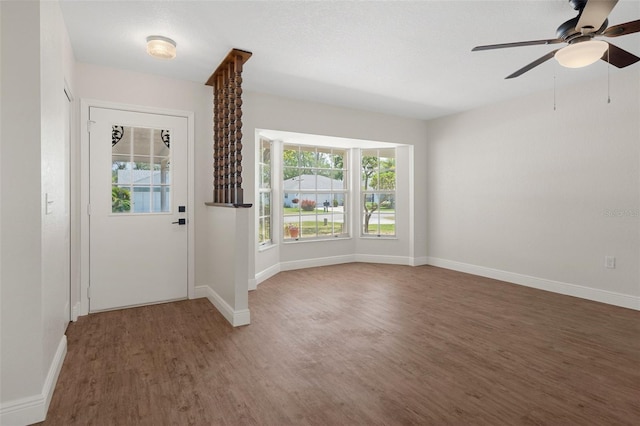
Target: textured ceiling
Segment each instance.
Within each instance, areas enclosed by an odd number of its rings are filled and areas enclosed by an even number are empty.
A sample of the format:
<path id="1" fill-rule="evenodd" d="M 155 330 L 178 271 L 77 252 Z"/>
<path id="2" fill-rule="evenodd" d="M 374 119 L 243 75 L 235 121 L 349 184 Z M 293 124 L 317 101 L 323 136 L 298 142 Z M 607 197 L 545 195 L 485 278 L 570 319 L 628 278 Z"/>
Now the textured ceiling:
<path id="1" fill-rule="evenodd" d="M 510 1 L 105 1 L 83 1 L 61 0 L 60 4 L 77 61 L 204 83 L 232 47 L 254 52 L 243 73 L 245 89 L 367 110 L 427 119 L 469 109 L 534 92 L 553 89 L 555 75 L 558 88 L 581 81 L 588 81 L 607 74 L 607 64 L 601 61 L 584 69 L 564 69 L 552 60 L 515 79 L 504 80 L 505 76 L 552 50 L 552 46 L 533 46 L 472 53 L 474 45 L 554 38 L 556 27 L 577 14 L 566 0 Z M 164 35 L 177 41 L 178 56 L 173 62 L 150 58 L 144 50 L 147 35 Z M 640 0 L 621 0 L 610 15 L 610 25 L 640 19 Z M 607 40 L 640 57 L 640 33 Z M 619 69 L 611 68 L 612 81 Z"/>

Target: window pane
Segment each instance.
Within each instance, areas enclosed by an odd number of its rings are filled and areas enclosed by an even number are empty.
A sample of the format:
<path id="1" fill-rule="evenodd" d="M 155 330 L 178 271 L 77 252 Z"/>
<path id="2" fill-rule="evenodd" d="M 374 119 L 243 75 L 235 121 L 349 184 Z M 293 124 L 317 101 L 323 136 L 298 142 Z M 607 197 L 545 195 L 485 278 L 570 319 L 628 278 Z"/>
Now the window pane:
<path id="1" fill-rule="evenodd" d="M 395 197 L 394 193 L 382 193 L 380 194 L 379 195 L 379 207 L 381 211 L 395 211 Z"/>
<path id="2" fill-rule="evenodd" d="M 270 164 L 271 162 L 270 158 L 271 156 L 271 143 L 267 140 L 261 140 L 261 162 L 265 164 Z"/>
<path id="3" fill-rule="evenodd" d="M 368 190 L 373 189 L 372 182 L 374 178 L 377 179 L 378 167 L 378 158 L 375 156 L 366 156 L 363 154 L 361 165 L 361 186 L 363 190 Z"/>
<path id="4" fill-rule="evenodd" d="M 301 196 L 299 206 L 300 204 L 300 210 L 302 215 L 313 215 L 316 213 L 316 209 L 318 204 L 317 198 L 318 198 L 316 194 L 310 193 L 302 193 Z"/>
<path id="5" fill-rule="evenodd" d="M 150 129 L 154 135 L 152 135 L 154 143 L 153 152 L 154 157 L 168 157 L 170 152 L 170 140 L 171 136 L 169 130 Z"/>
<path id="6" fill-rule="evenodd" d="M 328 169 L 333 167 L 332 152 L 331 148 L 317 147 L 317 162 L 315 166 L 320 169 Z"/>
<path id="7" fill-rule="evenodd" d="M 333 149 L 332 157 L 332 161 L 333 165 L 331 166 L 335 169 L 340 169 L 345 170 L 346 168 L 347 170 L 345 158 L 346 160 L 346 151 L 342 149 Z"/>
<path id="8" fill-rule="evenodd" d="M 297 148 L 293 145 L 283 145 L 283 199 L 284 203 L 283 218 L 285 239 L 328 238 L 346 232 L 344 210 L 346 194 L 348 190 L 347 177 L 345 166 L 347 150 L 327 147 L 320 147 L 302 146 Z M 292 160 L 296 151 L 298 164 L 294 168 Z M 294 238 L 292 231 L 294 222 L 297 226 Z"/>
<path id="9" fill-rule="evenodd" d="M 117 184 L 131 184 L 131 171 L 133 164 L 126 161 L 122 161 L 112 160 L 112 183 Z"/>
<path id="10" fill-rule="evenodd" d="M 270 214 L 270 200 L 271 194 L 269 193 L 264 193 L 260 194 L 260 202 L 259 211 L 260 216 L 269 216 Z"/>
<path id="11" fill-rule="evenodd" d="M 112 213 L 126 213 L 130 212 L 131 208 L 131 194 L 130 189 L 126 186 L 121 186 L 113 185 L 112 188 Z"/>
<path id="12" fill-rule="evenodd" d="M 260 144 L 259 165 L 258 169 L 259 177 L 259 190 L 258 213 L 259 217 L 258 234 L 258 240 L 259 244 L 264 244 L 271 241 L 271 178 L 271 141 L 267 139 L 261 139 Z"/>
<path id="13" fill-rule="evenodd" d="M 380 160 L 378 180 L 376 182 L 372 182 L 376 190 L 390 190 L 395 189 L 396 173 L 395 162 L 395 158 L 380 157 Z"/>
<path id="14" fill-rule="evenodd" d="M 304 169 L 302 174 L 307 174 L 311 173 L 311 168 L 315 167 L 317 161 L 317 157 L 315 147 L 308 147 L 302 146 L 304 147 L 300 147 L 299 154 L 299 167 Z"/>
<path id="15" fill-rule="evenodd" d="M 170 183 L 170 131 L 161 129 L 133 127 L 114 125 L 112 129 L 112 182 L 116 184 L 112 190 L 112 212 L 117 213 L 125 212 L 136 213 L 158 213 L 171 211 Z M 129 191 L 128 210 L 125 206 L 126 191 Z"/>
<path id="16" fill-rule="evenodd" d="M 268 165 L 262 165 L 261 174 L 261 187 L 264 188 L 270 188 L 271 186 L 271 167 Z"/>
<path id="17" fill-rule="evenodd" d="M 332 183 L 332 188 L 330 189 L 336 190 L 340 190 L 347 189 L 347 183 L 345 179 L 345 172 L 343 171 L 334 171 L 331 173 Z"/>
<path id="18" fill-rule="evenodd" d="M 169 204 L 170 196 L 170 187 L 165 185 L 160 186 L 153 186 L 153 201 L 152 199 L 153 206 L 153 212 L 170 212 L 170 202 Z"/>
<path id="19" fill-rule="evenodd" d="M 300 186 L 300 181 L 299 177 L 302 173 L 301 169 L 289 167 L 285 167 L 283 170 L 284 189 L 296 189 Z"/>
<path id="20" fill-rule="evenodd" d="M 345 215 L 343 214 L 338 214 L 334 213 L 332 216 L 332 221 L 331 223 L 333 227 L 333 233 L 338 235 L 341 234 L 346 233 L 345 219 Z"/>
<path id="21" fill-rule="evenodd" d="M 284 234 L 285 239 L 295 239 L 299 238 L 300 234 L 300 228 L 299 215 L 285 215 L 283 220 L 284 224 L 284 231 L 283 236 Z"/>
<path id="22" fill-rule="evenodd" d="M 298 156 L 298 147 L 294 146 L 283 145 L 283 165 L 286 169 L 286 167 L 299 167 Z"/>
<path id="23" fill-rule="evenodd" d="M 147 185 L 142 187 L 133 187 L 133 206 L 132 211 L 135 213 L 147 213 L 151 212 L 151 194 L 150 189 Z"/>
<path id="24" fill-rule="evenodd" d="M 385 148 L 383 149 L 367 149 L 361 151 L 361 185 L 363 192 L 363 197 L 360 205 L 363 225 L 362 230 L 363 235 L 383 235 L 390 236 L 395 235 L 395 219 L 396 215 L 395 208 L 396 170 L 396 148 Z"/>
<path id="25" fill-rule="evenodd" d="M 315 217 L 308 218 L 303 216 L 301 224 L 302 225 L 301 232 L 301 237 L 317 237 L 317 221 Z"/>
<path id="26" fill-rule="evenodd" d="M 283 207 L 295 209 L 295 213 L 299 211 L 299 206 L 300 200 L 297 192 L 293 193 L 294 192 L 286 192 L 284 195 L 284 203 Z M 292 213 L 290 212 L 285 211 L 285 215 L 287 213 Z"/>
<path id="27" fill-rule="evenodd" d="M 331 205 L 330 207 L 333 212 L 344 212 L 347 205 L 346 200 L 347 194 L 345 193 L 340 192 L 338 193 L 333 193 L 332 192 L 330 202 L 331 200 Z"/>
<path id="28" fill-rule="evenodd" d="M 269 217 L 263 217 L 259 219 L 259 243 L 267 242 L 271 240 L 271 225 Z"/>

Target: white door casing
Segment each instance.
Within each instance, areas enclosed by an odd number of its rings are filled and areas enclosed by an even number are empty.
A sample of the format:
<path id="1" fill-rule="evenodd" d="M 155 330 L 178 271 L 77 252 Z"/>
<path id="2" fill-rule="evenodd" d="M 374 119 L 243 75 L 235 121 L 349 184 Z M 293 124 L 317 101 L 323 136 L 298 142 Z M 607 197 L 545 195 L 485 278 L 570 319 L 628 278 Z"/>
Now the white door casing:
<path id="1" fill-rule="evenodd" d="M 89 222 L 89 308 L 90 312 L 187 298 L 188 294 L 188 192 L 188 117 L 141 112 L 135 112 L 109 108 L 90 107 L 89 162 L 90 185 L 89 190 L 90 215 Z M 129 208 L 122 208 L 121 198 L 113 204 L 112 191 L 113 186 L 124 188 L 124 198 L 129 197 Z M 127 135 L 113 145 L 114 132 Z M 163 145 L 162 137 L 170 134 L 170 146 Z M 179 219 L 185 219 L 186 225 L 178 224 Z M 185 212 L 179 212 L 179 206 L 185 206 Z"/>

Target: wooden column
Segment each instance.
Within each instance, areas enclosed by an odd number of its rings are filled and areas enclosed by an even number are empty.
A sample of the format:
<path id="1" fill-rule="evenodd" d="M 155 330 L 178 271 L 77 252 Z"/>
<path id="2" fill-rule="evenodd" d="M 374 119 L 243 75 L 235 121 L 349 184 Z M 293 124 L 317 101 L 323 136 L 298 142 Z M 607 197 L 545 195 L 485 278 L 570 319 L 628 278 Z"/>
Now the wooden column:
<path id="1" fill-rule="evenodd" d="M 213 158 L 214 171 L 213 176 L 213 204 L 232 205 L 236 207 L 251 205 L 243 203 L 242 176 L 242 86 L 242 76 L 243 64 L 249 59 L 252 53 L 236 49 L 232 49 L 205 84 L 213 87 L 214 104 L 213 109 L 213 130 L 214 136 L 213 147 L 214 151 Z"/>

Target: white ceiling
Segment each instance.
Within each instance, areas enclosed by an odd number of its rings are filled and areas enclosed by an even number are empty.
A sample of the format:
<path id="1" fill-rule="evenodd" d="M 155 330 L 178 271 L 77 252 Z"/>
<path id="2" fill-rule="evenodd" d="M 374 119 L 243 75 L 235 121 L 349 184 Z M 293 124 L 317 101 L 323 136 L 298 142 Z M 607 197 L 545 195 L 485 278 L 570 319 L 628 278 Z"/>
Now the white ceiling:
<path id="1" fill-rule="evenodd" d="M 231 48 L 249 50 L 254 54 L 245 65 L 243 89 L 410 117 L 428 119 L 539 91 L 553 89 L 555 73 L 558 88 L 581 81 L 588 81 L 607 74 L 607 64 L 602 61 L 584 69 L 566 69 L 551 60 L 517 78 L 506 81 L 504 77 L 548 52 L 557 46 L 532 46 L 471 53 L 475 45 L 555 38 L 556 27 L 577 15 L 566 0 L 508 1 L 191 1 L 95 1 L 59 0 L 77 61 L 204 83 Z M 165 61 L 149 57 L 144 50 L 147 35 L 163 35 L 176 40 L 178 53 L 174 61 Z M 610 15 L 609 25 L 640 19 L 640 0 L 621 0 Z M 640 57 L 640 32 L 607 40 Z M 612 80 L 619 70 L 611 68 Z M 640 62 L 630 66 L 640 67 Z"/>

